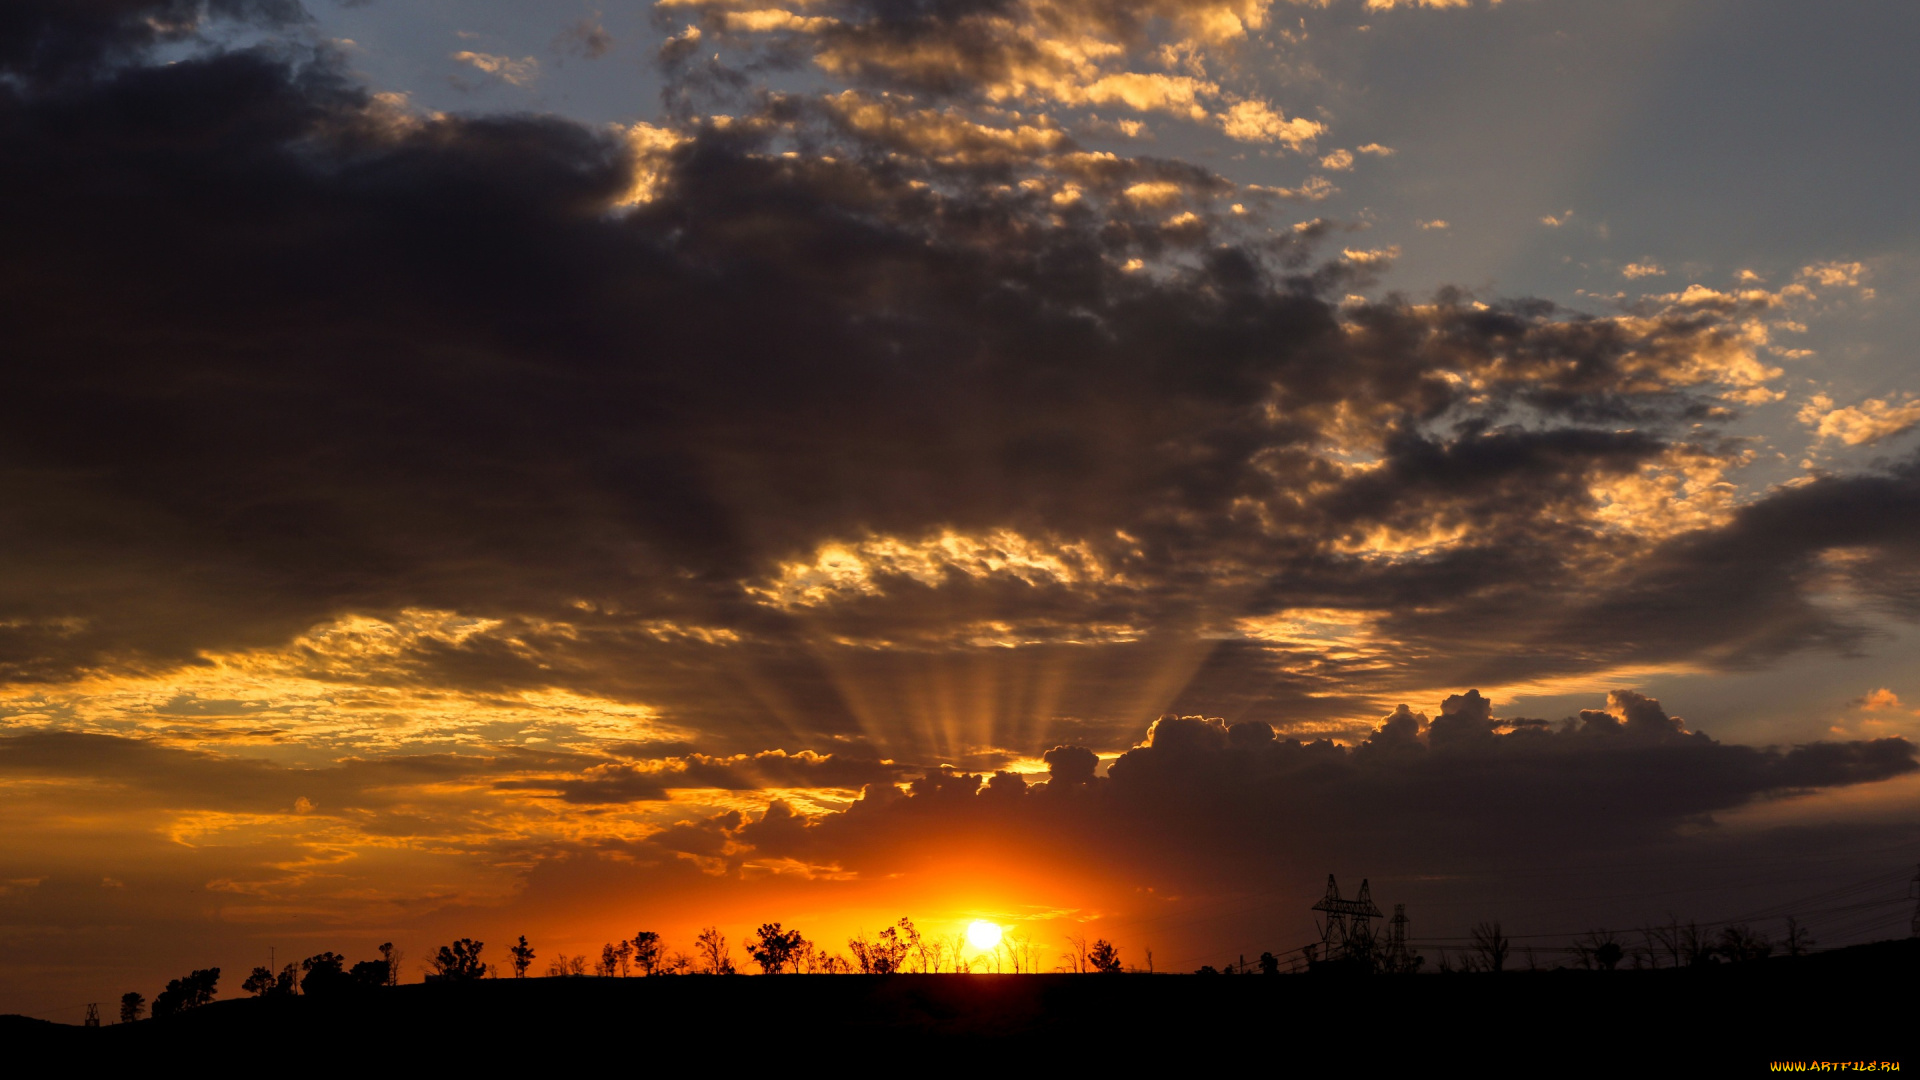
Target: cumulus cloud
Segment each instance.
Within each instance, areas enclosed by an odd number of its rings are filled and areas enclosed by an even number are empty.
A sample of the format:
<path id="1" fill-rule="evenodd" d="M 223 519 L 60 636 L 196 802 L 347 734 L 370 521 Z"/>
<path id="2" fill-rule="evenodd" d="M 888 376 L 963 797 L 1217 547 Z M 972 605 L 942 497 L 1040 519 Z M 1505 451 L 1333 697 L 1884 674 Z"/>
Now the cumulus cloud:
<path id="1" fill-rule="evenodd" d="M 1143 881 L 1174 886 L 1237 877 L 1258 882 L 1328 858 L 1373 865 L 1382 873 L 1416 872 L 1440 849 L 1453 861 L 1494 852 L 1553 852 L 1558 856 L 1651 842 L 1757 799 L 1808 789 L 1876 783 L 1920 770 L 1915 746 L 1899 738 L 1762 748 L 1724 744 L 1688 728 L 1653 699 L 1626 689 L 1609 695 L 1608 706 L 1556 722 L 1495 716 L 1489 701 L 1473 690 L 1447 698 L 1435 719 L 1401 705 L 1354 747 L 1277 738 L 1266 723 L 1164 716 L 1101 777 L 1094 777 L 1090 752 L 1066 745 L 1049 752 L 1050 782 L 1033 786 L 955 772 L 936 773 L 907 791 L 874 787 L 847 810 L 799 821 L 784 808 L 768 810 L 762 822 L 730 817 L 719 828 L 740 845 L 734 858 L 776 855 L 860 868 L 888 864 L 902 848 L 939 847 L 944 837 L 977 833 L 1082 851 L 1090 861 L 1119 863 Z"/>
<path id="2" fill-rule="evenodd" d="M 1837 441 L 1847 446 L 1870 445 L 1905 433 L 1920 423 L 1920 401 L 1911 397 L 1903 399 L 1867 399 L 1856 405 L 1840 407 L 1826 394 L 1816 394 L 1797 412 L 1798 419 L 1813 430 L 1820 441 Z"/>

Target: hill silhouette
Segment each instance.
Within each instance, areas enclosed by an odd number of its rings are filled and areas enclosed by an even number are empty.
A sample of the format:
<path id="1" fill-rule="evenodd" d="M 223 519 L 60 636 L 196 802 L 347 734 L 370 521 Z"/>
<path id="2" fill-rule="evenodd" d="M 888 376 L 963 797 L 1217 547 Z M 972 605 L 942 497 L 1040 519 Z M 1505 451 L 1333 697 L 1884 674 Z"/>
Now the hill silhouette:
<path id="1" fill-rule="evenodd" d="M 1747 963 L 1644 971 L 1551 971 L 1381 977 L 1328 976 L 954 975 L 502 979 L 411 985 L 321 996 L 227 1000 L 163 1019 L 89 1029 L 18 1017 L 0 1017 L 0 1040 L 14 1052 L 104 1063 L 185 1062 L 259 1053 L 266 1060 L 335 1058 L 427 1067 L 462 1062 L 573 1067 L 603 1061 L 674 1067 L 908 1066 L 920 1071 L 960 1071 L 992 1062 L 1082 1064 L 1179 1061 L 1197 1067 L 1475 1063 L 1516 1067 L 1678 1063 L 1764 1071 L 1773 1060 L 1897 1061 L 1914 1043 L 1911 1013 L 1920 939 Z"/>

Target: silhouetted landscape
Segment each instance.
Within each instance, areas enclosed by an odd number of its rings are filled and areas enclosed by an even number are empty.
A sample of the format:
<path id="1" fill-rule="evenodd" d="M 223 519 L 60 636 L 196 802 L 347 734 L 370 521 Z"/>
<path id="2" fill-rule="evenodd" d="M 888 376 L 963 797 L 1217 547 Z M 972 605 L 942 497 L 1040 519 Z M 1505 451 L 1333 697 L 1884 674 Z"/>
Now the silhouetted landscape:
<path id="1" fill-rule="evenodd" d="M 918 975 L 775 978 L 510 978 L 419 984 L 342 993 L 221 1001 L 171 1017 L 88 1029 L 8 1016 L 3 1027 L 10 1045 L 108 1057 L 288 1052 L 318 1046 L 348 1058 L 378 1047 L 381 1061 L 446 1059 L 588 1061 L 604 1056 L 683 1062 L 715 1057 L 736 1064 L 764 1056 L 769 1068 L 822 1059 L 900 1064 L 934 1053 L 941 1062 L 1057 1059 L 1091 1066 L 1141 1052 L 1229 1065 L 1307 1061 L 1419 1063 L 1452 1060 L 1515 1063 L 1515 1055 L 1542 1051 L 1577 1061 L 1685 1061 L 1751 1070 L 1772 1059 L 1898 1058 L 1911 1044 L 1911 996 L 1868 992 L 1920 976 L 1920 940 L 1884 942 L 1815 955 L 1695 968 L 1603 972 L 1574 970 L 1363 978 L 1335 975 L 1253 977 L 1024 975 Z"/>
<path id="2" fill-rule="evenodd" d="M 1544 1054 L 1589 1063 L 1649 1060 L 1751 1068 L 1778 1061 L 1897 1060 L 1911 1041 L 1911 995 L 1880 992 L 1920 977 L 1920 936 L 1815 952 L 1810 933 L 1790 918 L 1782 956 L 1768 936 L 1740 923 L 1709 929 L 1675 920 L 1628 935 L 1595 929 L 1565 950 L 1517 952 L 1497 923 L 1480 923 L 1467 944 L 1431 967 L 1405 937 L 1405 907 L 1376 935 L 1368 886 L 1346 900 L 1330 878 L 1319 944 L 1173 975 L 1122 962 L 1122 950 L 1109 941 L 1072 937 L 1049 972 L 1034 945 L 1006 938 L 984 953 L 923 936 L 910 919 L 848 940 L 851 961 L 776 923 L 763 924 L 744 944 L 760 977 L 744 978 L 720 929 L 702 930 L 692 955 L 669 950 L 653 931 L 604 946 L 597 960 L 558 952 L 534 975 L 539 952 L 523 935 L 509 947 L 507 971 L 485 961 L 485 943 L 459 938 L 429 957 L 423 982 L 400 984 L 404 954 L 386 943 L 377 958 L 353 963 L 330 950 L 275 970 L 257 966 L 240 985 L 249 998 L 219 1001 L 220 969 L 198 969 L 166 985 L 144 1018 L 145 997 L 133 990 L 122 996 L 117 1021 L 66 1025 L 18 1016 L 0 1017 L 0 1033 L 11 1047 L 130 1062 L 155 1054 L 260 1053 L 349 1041 L 388 1060 L 440 1061 L 450 1052 L 482 1054 L 489 1061 L 594 1060 L 634 1053 L 635 1031 L 648 1060 L 693 1063 L 712 1056 L 907 1061 L 935 1052 L 947 1060 L 1091 1063 L 1119 1051 L 1173 1057 L 1416 1064 L 1455 1056 L 1517 1064 L 1519 1055 Z"/>

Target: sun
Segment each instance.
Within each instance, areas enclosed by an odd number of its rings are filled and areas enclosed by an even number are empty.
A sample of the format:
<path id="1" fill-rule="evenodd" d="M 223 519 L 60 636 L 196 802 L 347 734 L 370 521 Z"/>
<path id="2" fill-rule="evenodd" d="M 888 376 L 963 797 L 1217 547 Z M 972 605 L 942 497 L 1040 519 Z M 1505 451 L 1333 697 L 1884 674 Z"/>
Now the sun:
<path id="1" fill-rule="evenodd" d="M 1002 937 L 1002 929 L 999 925 L 983 920 L 975 920 L 968 926 L 966 934 L 969 944 L 980 951 L 991 951 L 999 945 Z"/>

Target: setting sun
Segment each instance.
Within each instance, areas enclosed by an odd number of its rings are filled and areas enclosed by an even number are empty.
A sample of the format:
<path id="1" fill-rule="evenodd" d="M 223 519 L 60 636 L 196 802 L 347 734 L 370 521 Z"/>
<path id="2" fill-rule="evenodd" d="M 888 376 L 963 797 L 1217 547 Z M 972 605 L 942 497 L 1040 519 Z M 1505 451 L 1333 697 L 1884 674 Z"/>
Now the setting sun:
<path id="1" fill-rule="evenodd" d="M 969 926 L 966 933 L 969 944 L 980 951 L 991 951 L 999 945 L 1002 937 L 1002 928 L 996 924 L 982 920 L 975 920 Z"/>

